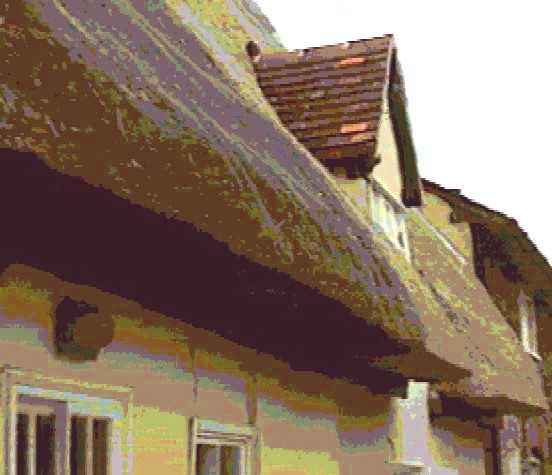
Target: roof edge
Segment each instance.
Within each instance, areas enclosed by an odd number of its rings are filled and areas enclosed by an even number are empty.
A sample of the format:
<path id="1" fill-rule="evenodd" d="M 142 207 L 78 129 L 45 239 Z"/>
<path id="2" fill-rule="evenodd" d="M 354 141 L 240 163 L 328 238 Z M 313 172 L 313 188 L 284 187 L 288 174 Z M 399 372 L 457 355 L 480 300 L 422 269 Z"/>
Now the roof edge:
<path id="1" fill-rule="evenodd" d="M 391 51 L 389 76 L 387 80 L 387 97 L 393 130 L 399 154 L 399 159 L 403 183 L 401 199 L 406 207 L 419 207 L 423 205 L 422 192 L 422 187 L 418 169 L 417 158 L 408 112 L 407 101 L 404 80 L 402 76 L 397 56 L 397 49 L 393 41 L 393 48 Z"/>

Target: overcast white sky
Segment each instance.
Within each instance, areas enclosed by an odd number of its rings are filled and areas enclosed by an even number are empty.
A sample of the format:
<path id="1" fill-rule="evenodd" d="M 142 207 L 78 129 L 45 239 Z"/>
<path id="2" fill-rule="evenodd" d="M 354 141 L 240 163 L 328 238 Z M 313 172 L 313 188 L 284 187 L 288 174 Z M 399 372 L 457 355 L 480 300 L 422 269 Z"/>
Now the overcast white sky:
<path id="1" fill-rule="evenodd" d="M 287 49 L 311 47 L 393 33 L 396 39 L 400 61 L 404 72 L 411 122 L 422 176 L 450 188 L 460 188 L 466 196 L 515 218 L 530 236 L 544 255 L 552 262 L 552 223 L 550 210 L 552 187 L 552 115 L 552 2 L 533 0 L 520 2 L 485 0 L 444 1 L 439 0 L 255 0 L 270 19 Z"/>

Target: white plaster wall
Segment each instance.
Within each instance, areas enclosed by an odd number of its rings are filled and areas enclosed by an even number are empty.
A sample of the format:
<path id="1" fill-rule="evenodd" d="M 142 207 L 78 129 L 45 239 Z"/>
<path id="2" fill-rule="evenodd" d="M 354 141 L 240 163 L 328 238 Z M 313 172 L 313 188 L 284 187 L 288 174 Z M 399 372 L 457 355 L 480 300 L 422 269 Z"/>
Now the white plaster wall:
<path id="1" fill-rule="evenodd" d="M 293 371 L 284 363 L 240 347 L 209 333 L 193 329 L 179 322 L 151 313 L 115 317 L 115 340 L 101 352 L 97 362 L 69 363 L 54 357 L 51 339 L 51 304 L 48 299 L 17 291 L 6 292 L 0 286 L 0 363 L 37 371 L 53 376 L 91 383 L 134 387 L 133 431 L 134 474 L 186 474 L 188 469 L 188 424 L 192 416 L 236 424 L 254 423 L 260 434 L 259 470 L 262 475 L 356 475 L 371 467 L 372 473 L 393 474 L 392 459 L 412 460 L 419 459 L 441 475 L 453 473 L 440 466 L 429 443 L 429 419 L 427 407 L 427 383 L 410 384 L 408 399 L 375 397 L 363 388 L 315 374 Z M 0 475 L 4 464 L 0 462 Z"/>
<path id="2" fill-rule="evenodd" d="M 236 424 L 254 423 L 260 432 L 260 473 L 274 475 L 307 475 L 351 473 L 350 467 L 366 466 L 367 462 L 384 468 L 389 455 L 386 450 L 385 405 L 373 403 L 364 391 L 360 418 L 347 416 L 356 403 L 355 397 L 339 403 L 335 399 L 335 382 L 320 375 L 294 372 L 283 363 L 269 358 L 253 356 L 256 352 L 242 349 L 208 332 L 192 331 L 178 322 L 153 314 L 119 316 L 115 318 L 115 340 L 101 352 L 97 362 L 69 363 L 54 357 L 51 338 L 51 304 L 47 298 L 24 296 L 25 292 L 2 293 L 0 286 L 0 364 L 36 371 L 58 378 L 69 378 L 80 382 L 128 386 L 134 388 L 133 425 L 133 473 L 137 475 L 155 474 L 186 474 L 188 469 L 189 421 L 192 416 Z M 361 421 L 360 426 L 351 428 L 355 421 Z M 0 457 L 0 475 L 4 466 Z"/>
<path id="3" fill-rule="evenodd" d="M 485 441 L 488 436 L 485 430 L 477 426 L 475 422 L 471 421 L 462 421 L 456 418 L 446 417 L 434 421 L 431 431 L 433 450 L 435 458 L 440 465 L 447 465 L 456 468 L 461 475 L 485 475 Z"/>
<path id="4" fill-rule="evenodd" d="M 463 422 L 455 418 L 444 419 L 431 425 L 429 416 L 428 399 L 429 384 L 422 382 L 409 382 L 407 398 L 395 398 L 392 405 L 393 423 L 392 438 L 396 443 L 395 455 L 397 462 L 420 463 L 426 467 L 424 473 L 434 475 L 485 475 L 484 452 L 484 431 L 472 423 Z"/>

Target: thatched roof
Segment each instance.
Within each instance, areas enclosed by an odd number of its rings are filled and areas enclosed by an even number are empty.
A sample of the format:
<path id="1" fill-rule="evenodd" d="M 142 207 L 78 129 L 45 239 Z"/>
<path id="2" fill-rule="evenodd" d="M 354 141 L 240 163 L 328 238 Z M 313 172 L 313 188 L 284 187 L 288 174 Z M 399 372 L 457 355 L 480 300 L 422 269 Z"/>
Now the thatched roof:
<path id="1" fill-rule="evenodd" d="M 472 375 L 458 383 L 452 384 L 445 383 L 439 387 L 448 397 L 460 397 L 477 407 L 494 410 L 497 406 L 496 399 L 507 397 L 514 402 L 511 407 L 521 411 L 526 410 L 523 406 L 527 403 L 546 408 L 542 382 L 538 367 L 529 354 L 524 351 L 518 337 L 495 305 L 487 290 L 474 273 L 473 267 L 450 252 L 443 241 L 437 237 L 438 230 L 434 230 L 420 212 L 409 213 L 407 225 L 412 253 L 413 264 L 421 274 L 452 323 L 459 331 L 470 336 L 470 346 L 463 349 L 470 354 L 469 364 L 473 364 Z"/>
<path id="2" fill-rule="evenodd" d="M 548 262 L 516 220 L 500 212 L 491 209 L 466 197 L 457 189 L 449 189 L 428 180 L 423 180 L 424 189 L 446 201 L 451 207 L 452 211 L 451 220 L 455 222 L 468 222 L 477 234 L 476 238 L 483 242 L 493 250 L 493 257 L 502 267 L 504 272 L 522 289 L 535 300 L 537 310 L 539 334 L 539 350 L 544 357 L 544 374 L 549 391 L 552 387 L 552 369 L 550 357 L 552 353 L 552 287 L 552 268 Z M 475 263 L 476 270 L 481 263 Z"/>
<path id="3" fill-rule="evenodd" d="M 506 262 L 510 262 L 517 270 L 516 274 L 521 285 L 543 303 L 548 297 L 552 297 L 552 267 L 514 218 L 510 217 L 505 214 L 491 209 L 466 197 L 457 189 L 449 189 L 428 180 L 423 180 L 424 189 L 446 201 L 454 209 L 451 219 L 454 223 L 464 221 L 471 224 L 482 225 L 487 234 L 489 239 L 495 237 L 496 257 Z M 549 313 L 552 314 L 552 300 L 549 300 L 550 309 Z"/>
<path id="4" fill-rule="evenodd" d="M 69 180 L 78 203 L 102 203 L 102 212 L 115 208 L 108 224 L 118 230 L 111 238 L 105 235 L 94 245 L 103 216 L 87 207 L 95 225 L 80 232 L 75 241 L 54 227 L 47 228 L 56 236 L 41 242 L 21 233 L 15 224 L 28 226 L 30 233 L 38 231 L 25 218 L 11 211 L 6 236 L 20 261 L 36 246 L 34 267 L 56 266 L 52 256 L 60 255 L 61 244 L 100 272 L 102 265 L 109 266 L 108 280 L 93 280 L 79 260 L 55 271 L 71 282 L 74 278 L 105 291 L 117 289 L 148 307 L 163 296 L 173 303 L 164 313 L 187 320 L 187 296 L 182 296 L 182 283 L 193 282 L 196 276 L 187 273 L 187 261 L 195 257 L 193 268 L 198 270 L 201 257 L 218 271 L 208 252 L 220 252 L 221 262 L 230 262 L 231 256 L 241 256 L 263 276 L 259 281 L 268 296 L 273 279 L 297 282 L 303 289 L 296 295 L 317 296 L 339 303 L 333 315 L 344 322 L 361 322 L 408 349 L 390 365 L 393 371 L 426 379 L 456 379 L 479 367 L 465 350 L 472 338 L 456 327 L 423 278 L 382 237 L 374 235 L 320 164 L 282 127 L 257 86 L 243 49 L 246 37 L 276 49 L 271 35 L 262 34 L 266 21 L 246 8 L 249 3 L 233 2 L 246 19 L 237 23 L 235 14 L 213 19 L 212 14 L 224 15 L 218 3 L 210 13 L 201 2 L 147 4 L 125 0 L 103 3 L 52 0 L 8 4 L 0 30 L 0 59 L 2 63 L 0 123 L 2 129 L 0 158 L 4 188 L 22 200 L 21 207 L 32 214 L 34 206 L 47 215 L 40 202 L 23 202 L 26 190 L 9 182 L 29 174 L 59 185 L 40 191 L 68 214 L 73 197 L 64 193 Z M 246 290 L 251 273 L 240 276 L 238 263 L 216 289 L 241 284 Z M 51 171 L 43 171 L 28 154 L 16 165 L 13 150 L 33 152 Z M 369 366 L 376 364 L 367 347 L 364 354 L 348 355 Z M 500 367 L 515 370 L 501 353 L 491 348 L 487 351 L 502 362 Z M 131 224 L 135 239 L 114 220 L 126 216 Z M 140 228 L 140 213 L 147 217 L 152 229 Z M 317 311 L 311 310 L 309 324 L 316 330 Z M 234 314 L 218 316 L 220 322 L 241 318 Z M 209 273 L 203 270 L 201 282 L 207 286 Z M 124 251 L 124 258 L 117 261 L 114 249 Z M 170 267 L 171 273 L 163 274 L 159 262 Z M 360 349 L 338 348 L 335 355 Z M 155 280 L 158 289 L 140 287 Z M 541 404 L 526 394 L 526 404 Z M 139 236 L 146 231 L 151 240 L 145 243 Z M 149 265 L 160 273 L 149 277 Z M 223 31 L 214 26 L 223 22 L 228 28 Z M 10 257 L 3 248 L 3 264 Z M 94 247 L 93 255 L 81 240 Z M 148 258 L 150 251 L 163 259 Z M 234 326 L 227 336 L 239 334 Z M 99 250 L 115 260 L 112 264 Z"/>
<path id="5" fill-rule="evenodd" d="M 404 84 L 398 64 L 396 46 L 391 35 L 387 36 L 289 52 L 264 53 L 258 48 L 253 48 L 250 53 L 260 87 L 277 112 L 281 121 L 312 154 L 324 164 L 358 160 L 371 160 L 370 168 L 377 165 L 374 159 L 378 128 L 385 99 L 393 105 L 393 96 L 385 97 L 394 86 L 404 96 Z M 544 405 L 541 380 L 534 362 L 525 354 L 512 330 L 482 284 L 472 272 L 472 267 L 461 264 L 430 228 L 431 224 L 424 221 L 421 214 L 414 212 L 409 214 L 409 238 L 414 258 L 414 265 L 453 324 L 463 333 L 474 336 L 471 347 L 451 347 L 451 352 L 457 349 L 469 353 L 473 376 L 446 390 L 449 395 L 461 394 L 475 405 L 488 408 L 494 406 L 493 398 L 510 392 L 510 396 L 522 405 L 529 394 L 534 396 L 531 403 Z M 403 179 L 411 177 L 416 185 L 418 177 L 415 155 L 406 155 L 403 147 L 398 147 L 403 163 L 412 163 L 410 173 L 403 173 Z M 512 367 L 524 372 L 526 379 L 521 389 Z M 489 329 L 497 348 L 489 344 Z M 395 132 L 401 145 L 401 135 L 396 128 Z M 394 124 L 401 118 L 394 116 Z"/>

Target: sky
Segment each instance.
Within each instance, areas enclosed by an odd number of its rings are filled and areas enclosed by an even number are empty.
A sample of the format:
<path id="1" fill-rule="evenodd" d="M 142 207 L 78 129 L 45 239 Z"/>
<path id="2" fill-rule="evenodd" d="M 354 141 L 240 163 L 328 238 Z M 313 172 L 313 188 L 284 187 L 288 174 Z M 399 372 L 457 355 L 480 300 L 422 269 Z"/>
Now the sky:
<path id="1" fill-rule="evenodd" d="M 552 29 L 550 25 L 552 3 L 542 0 L 511 1 L 479 0 L 450 1 L 434 0 L 255 0 L 275 27 L 285 47 L 295 49 L 331 44 L 392 33 L 395 37 L 405 81 L 410 117 L 421 175 L 446 187 L 461 189 L 465 196 L 516 219 L 551 264 L 552 261 L 552 216 L 548 208 L 552 191 L 552 116 Z"/>

